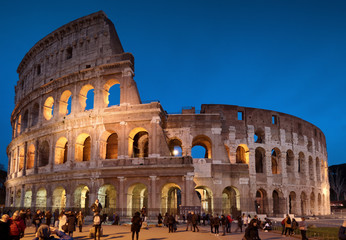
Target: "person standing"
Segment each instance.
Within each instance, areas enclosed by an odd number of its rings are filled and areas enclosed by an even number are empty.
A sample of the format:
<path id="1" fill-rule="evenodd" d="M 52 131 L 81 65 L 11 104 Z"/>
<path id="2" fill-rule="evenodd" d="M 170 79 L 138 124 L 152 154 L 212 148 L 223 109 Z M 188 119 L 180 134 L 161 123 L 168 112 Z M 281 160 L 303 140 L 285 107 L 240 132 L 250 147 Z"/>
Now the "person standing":
<path id="1" fill-rule="evenodd" d="M 73 233 L 75 230 L 76 219 L 73 211 L 69 211 L 68 214 L 67 218 L 68 232 L 69 236 L 73 237 Z"/>
<path id="2" fill-rule="evenodd" d="M 344 225 L 340 226 L 338 235 L 339 239 L 340 240 L 346 240 L 346 219 L 345 221 L 344 219 L 343 224 Z"/>
<path id="3" fill-rule="evenodd" d="M 94 211 L 93 222 L 93 226 L 95 229 L 94 236 L 94 240 L 96 240 L 97 237 L 98 239 L 99 240 L 100 240 L 101 232 L 101 225 L 102 223 L 100 213 L 96 211 L 95 213 Z"/>
<path id="4" fill-rule="evenodd" d="M 83 211 L 79 211 L 78 215 L 77 216 L 77 225 L 79 228 L 79 232 L 82 232 L 82 228 L 84 223 L 84 216 L 82 212 Z"/>
<path id="5" fill-rule="evenodd" d="M 193 232 L 197 231 L 196 230 L 196 228 L 198 233 L 199 231 L 198 225 L 197 227 L 199 217 L 196 213 L 192 212 L 191 211 L 192 218 L 191 216 L 191 221 L 193 228 Z"/>
<path id="6" fill-rule="evenodd" d="M 60 231 L 64 231 L 65 232 L 63 229 L 63 227 L 66 223 L 67 222 L 67 218 L 65 214 L 65 210 L 62 210 L 59 216 L 59 229 Z"/>
<path id="7" fill-rule="evenodd" d="M 158 218 L 158 226 L 161 227 L 162 226 L 163 218 L 161 214 L 162 213 L 159 213 Z"/>
<path id="8" fill-rule="evenodd" d="M 49 227 L 51 224 L 51 222 L 52 214 L 50 210 L 47 210 L 46 215 L 45 213 L 46 219 L 46 223 Z"/>
<path id="9" fill-rule="evenodd" d="M 100 204 L 99 199 L 96 199 L 94 203 L 92 204 L 91 208 L 93 212 L 96 212 L 101 213 L 102 207 L 101 202 Z"/>
<path id="10" fill-rule="evenodd" d="M 213 220 L 213 223 L 215 232 L 215 236 L 219 236 L 219 229 L 220 221 L 219 216 L 217 213 L 216 216 Z"/>
<path id="11" fill-rule="evenodd" d="M 33 223 L 35 226 L 35 232 L 36 234 L 37 230 L 40 226 L 41 225 L 43 216 L 42 217 L 41 211 L 39 208 L 34 215 L 33 218 Z"/>
<path id="12" fill-rule="evenodd" d="M 171 233 L 172 232 L 173 234 L 173 225 L 174 227 L 175 220 L 174 216 L 171 214 L 168 216 L 168 223 L 169 233 Z"/>
<path id="13" fill-rule="evenodd" d="M 15 211 L 12 217 L 12 218 L 9 219 L 9 229 L 10 227 L 9 235 L 9 239 L 12 240 L 18 240 L 22 237 L 20 236 L 24 236 L 24 232 L 25 228 L 24 220 L 20 218 L 19 213 L 19 211 Z"/>
<path id="14" fill-rule="evenodd" d="M 2 215 L 2 216 L 0 220 L 0 235 L 2 240 L 9 240 L 9 234 L 10 228 L 9 223 L 8 219 L 9 221 L 9 215 L 6 214 Z"/>
<path id="15" fill-rule="evenodd" d="M 239 228 L 242 233 L 242 226 L 243 224 L 241 216 L 239 215 L 237 218 L 237 227 L 235 231 L 236 233 L 238 230 Z"/>
<path id="16" fill-rule="evenodd" d="M 59 211 L 60 210 L 56 209 L 53 214 L 53 220 L 54 218 L 53 222 L 54 220 L 53 225 L 56 229 L 57 228 L 59 227 Z"/>
<path id="17" fill-rule="evenodd" d="M 189 211 L 187 215 L 187 223 L 186 230 L 187 232 L 190 225 L 190 227 L 192 232 L 192 215 L 190 211 Z"/>
<path id="18" fill-rule="evenodd" d="M 214 231 L 214 219 L 212 214 L 210 214 L 209 218 L 211 219 L 209 221 L 211 229 L 211 233 L 214 233 L 213 229 Z"/>
<path id="19" fill-rule="evenodd" d="M 233 220 L 230 214 L 228 214 L 227 217 L 227 224 L 226 231 L 227 233 L 231 233 L 231 227 Z"/>
<path id="20" fill-rule="evenodd" d="M 302 217 L 302 220 L 299 224 L 299 228 L 301 232 L 302 240 L 308 240 L 307 236 L 306 238 L 307 225 L 305 221 L 305 219 L 306 218 Z"/>
<path id="21" fill-rule="evenodd" d="M 292 222 L 290 216 L 287 214 L 285 221 L 285 234 L 287 237 L 287 231 L 289 236 L 292 234 Z"/>
<path id="22" fill-rule="evenodd" d="M 136 239 L 138 240 L 139 236 L 139 234 L 142 224 L 142 220 L 140 216 L 140 213 L 138 212 L 137 211 L 131 220 L 132 223 L 131 228 L 132 236 L 132 240 L 134 240 L 134 236 L 136 233 Z"/>
<path id="23" fill-rule="evenodd" d="M 226 228 L 228 221 L 228 219 L 223 215 L 221 215 L 221 223 L 223 232 L 223 236 L 227 235 L 226 234 Z"/>
<path id="24" fill-rule="evenodd" d="M 252 219 L 245 231 L 245 236 L 244 236 L 246 240 L 260 240 L 260 238 L 258 232 L 258 221 L 256 219 Z"/>

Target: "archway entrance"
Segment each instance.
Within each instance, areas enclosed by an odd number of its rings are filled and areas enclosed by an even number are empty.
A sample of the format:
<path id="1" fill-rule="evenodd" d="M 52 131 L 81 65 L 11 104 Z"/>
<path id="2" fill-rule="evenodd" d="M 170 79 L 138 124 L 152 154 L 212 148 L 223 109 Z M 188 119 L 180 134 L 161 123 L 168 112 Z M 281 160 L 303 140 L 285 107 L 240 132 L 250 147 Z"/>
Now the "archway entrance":
<path id="1" fill-rule="evenodd" d="M 66 192 L 64 188 L 62 187 L 57 187 L 53 192 L 53 209 L 59 209 L 59 211 L 66 207 Z"/>
<path id="2" fill-rule="evenodd" d="M 32 198 L 32 192 L 31 190 L 27 190 L 25 193 L 24 206 L 26 208 L 31 208 Z"/>
<path id="3" fill-rule="evenodd" d="M 195 190 L 201 202 L 201 212 L 209 213 L 213 213 L 213 194 L 211 190 L 207 187 L 203 186 L 198 186 L 200 187 L 196 187 Z"/>
<path id="4" fill-rule="evenodd" d="M 290 192 L 289 199 L 289 213 L 292 214 L 296 214 L 298 213 L 297 208 L 296 197 L 296 193 L 294 192 Z"/>
<path id="5" fill-rule="evenodd" d="M 141 183 L 139 183 L 132 185 L 128 190 L 127 204 L 128 212 L 128 216 L 133 216 L 134 213 L 141 210 L 143 207 L 148 208 L 148 191 L 146 185 L 145 185 Z"/>
<path id="6" fill-rule="evenodd" d="M 46 208 L 47 200 L 47 192 L 45 188 L 41 188 L 37 191 L 36 200 L 36 208 L 38 208 L 42 210 Z"/>
<path id="7" fill-rule="evenodd" d="M 109 184 L 101 186 L 98 192 L 98 198 L 103 207 L 103 211 L 106 213 L 113 213 L 116 207 L 116 191 L 114 186 Z"/>
<path id="8" fill-rule="evenodd" d="M 240 195 L 238 189 L 237 189 L 233 187 L 229 186 L 225 188 L 222 193 L 222 214 L 233 214 L 231 215 L 236 216 L 240 215 Z"/>
<path id="9" fill-rule="evenodd" d="M 74 193 L 74 207 L 78 209 L 81 209 L 88 208 L 90 204 L 89 203 L 89 188 L 85 185 L 81 185 L 77 187 Z"/>
<path id="10" fill-rule="evenodd" d="M 262 189 L 259 189 L 256 193 L 255 208 L 257 214 L 264 214 L 268 213 L 268 200 L 266 191 Z"/>
<path id="11" fill-rule="evenodd" d="M 161 211 L 163 214 L 167 213 L 171 214 L 175 214 L 174 215 L 178 213 L 178 208 L 181 204 L 181 189 L 177 184 L 173 183 L 168 183 L 162 188 L 161 195 Z"/>

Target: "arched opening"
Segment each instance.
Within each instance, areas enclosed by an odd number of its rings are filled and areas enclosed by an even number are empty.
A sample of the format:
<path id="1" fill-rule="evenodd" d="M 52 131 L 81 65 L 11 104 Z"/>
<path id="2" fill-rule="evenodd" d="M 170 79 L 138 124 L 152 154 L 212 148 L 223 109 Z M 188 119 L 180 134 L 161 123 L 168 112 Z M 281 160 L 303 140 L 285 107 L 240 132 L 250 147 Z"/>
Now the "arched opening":
<path id="1" fill-rule="evenodd" d="M 32 198 L 32 191 L 30 190 L 26 190 L 24 200 L 24 208 L 31 208 Z"/>
<path id="2" fill-rule="evenodd" d="M 43 115 L 46 120 L 50 120 L 53 116 L 54 110 L 54 101 L 53 97 L 48 97 L 45 102 L 43 108 Z"/>
<path id="3" fill-rule="evenodd" d="M 273 201 L 273 213 L 276 215 L 280 215 L 280 216 L 286 212 L 285 207 L 286 202 L 284 198 L 283 197 L 282 193 L 276 190 L 274 190 L 272 195 Z"/>
<path id="4" fill-rule="evenodd" d="M 52 200 L 53 204 L 52 208 L 55 209 L 59 209 L 59 211 L 60 211 L 66 207 L 66 192 L 64 188 L 62 187 L 57 187 L 53 192 L 53 198 Z"/>
<path id="5" fill-rule="evenodd" d="M 254 136 L 254 142 L 257 143 L 265 143 L 265 132 L 260 128 L 256 130 Z"/>
<path id="6" fill-rule="evenodd" d="M 162 189 L 161 194 L 161 212 L 163 213 L 167 213 L 175 215 L 178 214 L 178 208 L 181 204 L 181 190 L 180 186 L 174 183 L 166 183 Z"/>
<path id="7" fill-rule="evenodd" d="M 289 198 L 289 214 L 297 214 L 298 212 L 296 200 L 296 193 L 292 191 L 291 193 L 290 191 Z"/>
<path id="8" fill-rule="evenodd" d="M 265 150 L 262 148 L 256 148 L 255 153 L 255 163 L 256 173 L 263 173 L 265 161 Z"/>
<path id="9" fill-rule="evenodd" d="M 182 156 L 182 141 L 180 139 L 174 138 L 175 139 L 170 139 L 168 145 L 170 152 L 171 155 L 174 156 Z"/>
<path id="10" fill-rule="evenodd" d="M 314 214 L 316 213 L 315 210 L 315 195 L 313 191 L 310 196 L 310 214 Z"/>
<path id="11" fill-rule="evenodd" d="M 31 126 L 35 126 L 38 122 L 39 118 L 39 104 L 37 103 L 35 103 L 31 111 Z"/>
<path id="12" fill-rule="evenodd" d="M 34 167 L 35 155 L 35 148 L 34 144 L 32 144 L 28 147 L 27 160 L 27 169 L 30 169 Z"/>
<path id="13" fill-rule="evenodd" d="M 66 138 L 64 137 L 60 137 L 56 144 L 55 151 L 55 164 L 62 164 L 66 162 L 67 161 L 68 147 L 68 142 Z"/>
<path id="14" fill-rule="evenodd" d="M 293 172 L 294 168 L 294 154 L 292 150 L 287 150 L 286 155 L 286 161 L 287 173 L 293 173 L 294 171 Z"/>
<path id="15" fill-rule="evenodd" d="M 79 96 L 79 102 L 81 107 L 81 111 L 83 111 L 93 109 L 94 105 L 94 88 L 92 85 L 88 84 L 84 86 L 81 89 Z"/>
<path id="16" fill-rule="evenodd" d="M 65 90 L 62 94 L 60 98 L 59 107 L 59 115 L 62 116 L 68 115 L 70 114 L 71 106 L 70 106 L 72 99 L 72 94 L 69 90 Z"/>
<path id="17" fill-rule="evenodd" d="M 17 132 L 17 137 L 21 132 L 21 116 L 20 114 L 17 120 L 17 128 L 16 126 Z"/>
<path id="18" fill-rule="evenodd" d="M 268 199 L 266 191 L 262 189 L 258 189 L 256 193 L 255 208 L 257 214 L 264 214 L 268 213 Z"/>
<path id="19" fill-rule="evenodd" d="M 313 166 L 314 166 L 312 157 L 310 155 L 309 158 L 309 176 L 310 180 L 314 180 L 314 171 Z"/>
<path id="20" fill-rule="evenodd" d="M 143 207 L 148 208 L 148 191 L 147 186 L 141 183 L 137 183 L 135 184 L 128 188 L 127 207 L 128 209 L 128 216 L 133 216 L 134 213 L 141 210 Z"/>
<path id="21" fill-rule="evenodd" d="M 319 192 L 318 197 L 318 214 L 321 215 L 322 213 L 321 209 L 322 207 L 322 202 L 321 195 Z"/>
<path id="22" fill-rule="evenodd" d="M 28 120 L 29 113 L 28 115 L 28 111 L 27 109 L 24 113 L 22 121 L 22 132 L 23 132 L 27 129 L 28 125 L 28 121 L 29 119 Z"/>
<path id="23" fill-rule="evenodd" d="M 24 166 L 24 157 L 25 153 L 24 152 L 24 148 L 20 148 L 19 155 L 19 171 L 22 171 Z"/>
<path id="24" fill-rule="evenodd" d="M 15 207 L 18 208 L 20 207 L 21 197 L 21 190 L 20 189 L 16 192 L 15 197 Z"/>
<path id="25" fill-rule="evenodd" d="M 300 152 L 298 158 L 298 174 L 299 172 L 301 176 L 302 176 L 306 175 L 304 174 L 305 168 L 305 156 L 303 152 Z"/>
<path id="26" fill-rule="evenodd" d="M 77 136 L 75 147 L 75 161 L 78 162 L 86 161 L 90 161 L 91 157 L 91 140 L 90 135 L 86 133 L 83 133 Z"/>
<path id="27" fill-rule="evenodd" d="M 224 189 L 222 193 L 222 214 L 232 214 L 232 216 L 240 216 L 241 212 L 240 211 L 240 194 L 238 189 L 234 187 L 229 186 L 225 188 Z"/>
<path id="28" fill-rule="evenodd" d="M 104 102 L 106 107 L 110 107 L 116 105 L 120 105 L 120 84 L 118 80 L 112 79 L 110 80 L 108 80 L 104 86 Z"/>
<path id="29" fill-rule="evenodd" d="M 213 194 L 210 188 L 209 188 L 205 186 L 199 186 L 195 188 L 195 190 L 197 193 L 197 195 L 201 203 L 201 212 L 209 213 L 213 213 L 214 209 L 213 208 L 214 204 L 213 203 L 214 199 L 213 198 Z M 219 212 L 221 210 L 219 209 L 215 210 Z"/>
<path id="30" fill-rule="evenodd" d="M 74 192 L 74 207 L 78 209 L 82 209 L 89 208 L 90 204 L 89 203 L 89 188 L 85 185 L 81 185 L 77 187 Z"/>
<path id="31" fill-rule="evenodd" d="M 204 135 L 199 135 L 193 138 L 192 145 L 191 154 L 193 158 L 200 158 L 201 154 L 203 151 L 201 148 L 201 146 L 204 150 L 204 155 L 202 158 L 212 158 L 212 143 L 210 138 Z M 197 147 L 198 146 L 200 147 Z"/>
<path id="32" fill-rule="evenodd" d="M 301 211 L 302 215 L 307 215 L 307 197 L 304 191 L 303 193 L 302 191 L 301 196 Z"/>
<path id="33" fill-rule="evenodd" d="M 238 146 L 236 150 L 236 163 L 244 163 L 248 162 L 246 160 L 246 152 L 244 147 L 240 146 Z"/>
<path id="34" fill-rule="evenodd" d="M 39 188 L 38 192 L 37 190 L 36 199 L 36 207 L 37 209 L 41 209 L 42 210 L 46 208 L 47 200 L 47 192 L 45 188 Z"/>
<path id="35" fill-rule="evenodd" d="M 15 172 L 16 170 L 17 157 L 17 153 L 15 150 L 12 158 L 11 173 Z"/>
<path id="36" fill-rule="evenodd" d="M 281 172 L 280 163 L 279 165 L 280 161 L 280 156 L 281 154 L 279 149 L 277 148 L 273 148 L 271 152 L 272 174 L 280 174 Z"/>
<path id="37" fill-rule="evenodd" d="M 317 181 L 321 181 L 321 176 L 320 165 L 320 161 L 318 157 L 316 159 L 316 175 Z"/>
<path id="38" fill-rule="evenodd" d="M 149 135 L 147 131 L 143 128 L 139 127 L 132 130 L 129 135 L 129 157 L 139 158 L 148 157 L 149 155 Z"/>
<path id="39" fill-rule="evenodd" d="M 47 166 L 49 162 L 49 156 L 50 152 L 49 149 L 49 145 L 47 141 L 43 141 L 39 146 L 39 167 Z"/>
<path id="40" fill-rule="evenodd" d="M 106 154 L 106 159 L 117 159 L 118 157 L 118 135 L 116 133 L 112 133 L 107 139 Z"/>
<path id="41" fill-rule="evenodd" d="M 98 198 L 100 202 L 104 209 L 103 210 L 104 212 L 109 213 L 113 213 L 116 207 L 116 191 L 114 186 L 109 184 L 108 184 L 101 186 L 98 192 Z"/>

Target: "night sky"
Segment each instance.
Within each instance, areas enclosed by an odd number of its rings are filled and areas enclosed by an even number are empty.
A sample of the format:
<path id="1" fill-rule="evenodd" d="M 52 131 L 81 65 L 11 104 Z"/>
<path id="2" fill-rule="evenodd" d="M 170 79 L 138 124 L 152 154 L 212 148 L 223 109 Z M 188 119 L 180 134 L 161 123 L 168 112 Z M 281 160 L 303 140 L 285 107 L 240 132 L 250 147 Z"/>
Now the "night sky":
<path id="1" fill-rule="evenodd" d="M 159 100 L 168 113 L 179 113 L 182 107 L 193 106 L 200 110 L 201 104 L 226 104 L 268 109 L 293 115 L 310 122 L 320 128 L 326 134 L 329 165 L 346 163 L 344 142 L 346 127 L 346 1 L 303 1 L 282 0 L 264 1 L 229 0 L 163 1 L 140 0 L 136 1 L 71 1 L 0 1 L 0 23 L 1 28 L 0 41 L 1 51 L 0 64 L 1 92 L 0 96 L 1 112 L 0 164 L 7 166 L 6 148 L 11 140 L 10 116 L 14 106 L 14 87 L 18 79 L 16 70 L 23 57 L 39 40 L 66 23 L 102 9 L 113 22 L 126 52 L 131 52 L 135 58 L 135 77 L 142 100 Z"/>

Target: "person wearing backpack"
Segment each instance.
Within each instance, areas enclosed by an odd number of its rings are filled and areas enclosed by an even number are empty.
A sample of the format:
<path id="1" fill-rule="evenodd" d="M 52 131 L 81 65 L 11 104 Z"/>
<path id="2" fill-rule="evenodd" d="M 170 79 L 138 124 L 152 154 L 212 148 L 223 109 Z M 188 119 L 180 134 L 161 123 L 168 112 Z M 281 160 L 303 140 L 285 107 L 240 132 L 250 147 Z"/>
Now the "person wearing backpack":
<path id="1" fill-rule="evenodd" d="M 94 235 L 94 239 L 96 240 L 97 235 L 98 236 L 98 240 L 100 240 L 101 232 L 101 217 L 99 213 L 99 212 L 96 211 L 94 214 L 93 221 L 93 226 L 95 229 Z"/>
<path id="2" fill-rule="evenodd" d="M 132 236 L 132 240 L 134 240 L 134 236 L 136 232 L 136 239 L 138 240 L 139 236 L 139 234 L 142 224 L 142 220 L 140 216 L 140 213 L 138 212 L 137 211 L 131 220 L 132 223 L 131 228 Z"/>
<path id="3" fill-rule="evenodd" d="M 287 237 L 287 231 L 289 236 L 292 234 L 292 222 L 290 217 L 287 213 L 287 215 L 285 219 L 285 234 Z"/>

